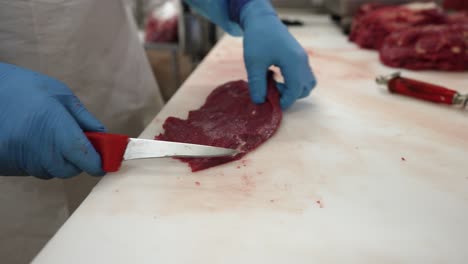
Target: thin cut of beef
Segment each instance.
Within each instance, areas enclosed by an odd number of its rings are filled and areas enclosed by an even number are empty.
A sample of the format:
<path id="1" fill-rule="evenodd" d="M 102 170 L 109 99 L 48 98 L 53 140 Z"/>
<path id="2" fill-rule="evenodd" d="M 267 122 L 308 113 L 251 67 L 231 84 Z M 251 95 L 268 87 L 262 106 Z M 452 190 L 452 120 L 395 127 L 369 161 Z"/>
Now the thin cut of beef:
<path id="1" fill-rule="evenodd" d="M 165 132 L 155 138 L 159 140 L 199 144 L 238 149 L 241 153 L 233 157 L 207 158 L 183 158 L 179 160 L 188 163 L 193 172 L 198 171 L 229 162 L 240 159 L 249 152 L 253 150 L 270 138 L 275 132 L 279 126 L 282 118 L 282 113 L 279 102 L 280 95 L 276 88 L 275 83 L 270 72 L 268 87 L 267 102 L 260 105 L 253 104 L 250 99 L 248 85 L 245 81 L 233 81 L 216 88 L 208 97 L 202 107 L 189 113 L 188 119 L 184 120 L 170 116 L 163 125 Z"/>
<path id="2" fill-rule="evenodd" d="M 452 71 L 461 71 L 468 70 L 468 24 L 448 24 L 442 25 L 430 26 L 411 28 L 391 34 L 385 41 L 380 51 L 380 58 L 383 63 L 392 67 L 400 67 L 415 70 L 426 70 L 430 69 Z"/>
<path id="3" fill-rule="evenodd" d="M 392 33 L 397 31 L 406 29 L 410 27 L 437 24 L 442 24 L 446 22 L 446 17 L 440 8 L 429 6 L 388 6 L 371 4 L 362 6 L 353 21 L 350 36 L 350 40 L 358 44 L 360 47 L 370 49 L 379 49 L 387 36 Z"/>

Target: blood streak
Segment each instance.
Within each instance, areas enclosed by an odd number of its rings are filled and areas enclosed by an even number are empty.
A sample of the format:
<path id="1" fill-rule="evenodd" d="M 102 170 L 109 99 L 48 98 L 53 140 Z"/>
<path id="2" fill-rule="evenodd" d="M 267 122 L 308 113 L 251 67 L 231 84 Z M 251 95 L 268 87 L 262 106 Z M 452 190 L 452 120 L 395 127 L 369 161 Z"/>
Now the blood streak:
<path id="1" fill-rule="evenodd" d="M 321 201 L 319 200 L 317 200 L 316 203 L 318 204 L 319 208 L 323 208 L 323 205 Z"/>

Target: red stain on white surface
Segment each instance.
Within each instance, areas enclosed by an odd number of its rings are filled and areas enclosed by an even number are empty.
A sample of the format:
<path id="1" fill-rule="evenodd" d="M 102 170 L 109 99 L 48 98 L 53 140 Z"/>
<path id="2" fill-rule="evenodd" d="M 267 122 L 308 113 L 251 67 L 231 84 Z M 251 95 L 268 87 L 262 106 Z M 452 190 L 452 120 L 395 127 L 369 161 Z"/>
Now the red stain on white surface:
<path id="1" fill-rule="evenodd" d="M 324 207 L 322 202 L 319 200 L 316 201 L 316 202 L 319 207 L 319 208 L 323 208 Z"/>
<path id="2" fill-rule="evenodd" d="M 249 161 L 245 160 L 241 160 L 241 163 L 243 167 L 246 167 L 247 166 L 247 162 Z"/>
<path id="3" fill-rule="evenodd" d="M 243 175 L 241 178 L 241 190 L 246 194 L 250 195 L 255 188 L 256 188 L 256 184 L 252 177 L 253 176 Z"/>

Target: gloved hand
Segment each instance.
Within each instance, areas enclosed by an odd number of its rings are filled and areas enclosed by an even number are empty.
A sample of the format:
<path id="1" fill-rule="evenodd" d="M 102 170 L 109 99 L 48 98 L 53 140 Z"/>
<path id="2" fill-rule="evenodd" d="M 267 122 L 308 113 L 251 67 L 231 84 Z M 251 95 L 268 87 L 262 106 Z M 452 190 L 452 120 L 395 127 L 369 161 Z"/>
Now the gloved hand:
<path id="1" fill-rule="evenodd" d="M 68 88 L 65 84 L 44 75 L 11 65 L 0 63 L 0 175 L 31 175 L 41 178 L 67 178 L 78 174 L 83 171 L 96 176 L 101 176 L 105 174 L 101 167 L 100 157 L 87 139 L 82 131 L 105 131 L 103 125 L 90 114 Z"/>
<path id="2" fill-rule="evenodd" d="M 236 36 L 242 36 L 242 30 L 239 25 L 235 22 L 230 20 L 229 13 L 229 5 L 228 0 L 183 0 L 188 4 L 195 10 L 200 14 L 207 18 L 222 28 L 231 35 Z"/>
<path id="3" fill-rule="evenodd" d="M 298 99 L 307 97 L 316 84 L 315 78 L 309 65 L 307 53 L 289 32 L 277 16 L 275 11 L 268 0 L 252 0 L 244 5 L 240 14 L 240 23 L 244 31 L 244 59 L 248 74 L 249 84 L 252 100 L 256 103 L 264 103 L 267 92 L 267 81 L 265 77 L 268 69 L 272 64 L 279 67 L 285 80 L 285 84 L 277 84 L 281 94 L 281 106 L 284 110 L 289 107 Z"/>

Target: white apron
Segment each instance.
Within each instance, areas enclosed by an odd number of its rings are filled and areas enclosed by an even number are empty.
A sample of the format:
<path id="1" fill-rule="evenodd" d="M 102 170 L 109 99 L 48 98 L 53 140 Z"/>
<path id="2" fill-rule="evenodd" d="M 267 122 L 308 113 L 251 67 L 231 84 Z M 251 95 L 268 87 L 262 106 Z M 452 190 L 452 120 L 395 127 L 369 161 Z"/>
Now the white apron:
<path id="1" fill-rule="evenodd" d="M 127 134 L 131 136 L 137 136 L 162 106 L 161 96 L 143 49 L 137 38 L 136 27 L 129 12 L 121 0 L 0 0 L 0 61 L 17 65 L 52 76 L 66 83 L 98 119 L 102 121 L 110 132 Z M 69 181 L 55 180 L 44 181 L 29 177 L 0 177 L 0 263 L 28 263 L 56 231 L 69 215 L 70 210 L 69 206 L 76 206 L 96 182 L 89 176 L 82 175 Z"/>

